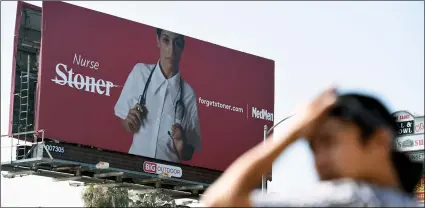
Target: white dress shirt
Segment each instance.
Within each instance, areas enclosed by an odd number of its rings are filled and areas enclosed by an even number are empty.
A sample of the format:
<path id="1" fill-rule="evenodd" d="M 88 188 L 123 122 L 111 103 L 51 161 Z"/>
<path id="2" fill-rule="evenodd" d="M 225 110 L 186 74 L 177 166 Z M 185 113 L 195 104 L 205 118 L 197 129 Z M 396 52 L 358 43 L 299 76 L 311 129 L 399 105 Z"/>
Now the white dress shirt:
<path id="1" fill-rule="evenodd" d="M 383 187 L 379 187 L 375 185 L 350 179 L 337 179 L 339 180 L 325 181 L 314 184 L 305 189 L 293 190 L 284 193 L 274 194 L 263 194 L 259 191 L 253 191 L 251 194 L 250 199 L 252 207 L 416 207 L 417 203 L 413 196 L 407 193 L 395 189 Z"/>
<path id="2" fill-rule="evenodd" d="M 196 100 L 196 96 L 193 89 L 182 79 L 180 73 L 178 73 L 170 79 L 165 78 L 158 63 L 156 64 L 146 64 L 140 63 L 136 64 L 127 79 L 120 96 L 115 106 L 115 115 L 122 119 L 126 118 L 130 109 L 134 107 L 139 101 L 140 96 L 142 95 L 148 78 L 154 67 L 156 67 L 152 75 L 150 83 L 147 89 L 146 100 L 147 116 L 138 132 L 133 135 L 133 141 L 129 153 L 178 163 L 180 162 L 178 155 L 174 147 L 173 142 L 168 132 L 174 123 L 179 123 L 183 127 L 186 138 L 186 143 L 192 146 L 199 151 L 201 150 L 201 145 L 200 128 Z M 183 92 L 182 100 L 185 108 L 183 116 L 182 105 L 177 104 L 177 115 L 175 115 L 175 107 L 176 101 L 180 99 L 181 92 Z M 182 91 L 180 89 L 180 81 L 183 81 Z"/>

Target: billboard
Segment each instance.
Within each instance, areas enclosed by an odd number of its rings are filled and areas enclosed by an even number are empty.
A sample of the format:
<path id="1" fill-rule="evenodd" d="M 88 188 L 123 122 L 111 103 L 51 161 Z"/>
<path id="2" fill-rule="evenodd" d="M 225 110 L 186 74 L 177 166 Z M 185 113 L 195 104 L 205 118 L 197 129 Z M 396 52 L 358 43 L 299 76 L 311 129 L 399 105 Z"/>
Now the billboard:
<path id="1" fill-rule="evenodd" d="M 412 135 L 400 137 L 397 137 L 396 140 L 397 150 L 402 151 L 411 151 L 424 150 L 424 134 L 415 134 L 417 135 Z"/>
<path id="2" fill-rule="evenodd" d="M 400 111 L 395 113 L 394 112 L 393 116 L 395 119 L 397 126 L 397 136 L 401 136 L 414 134 L 415 132 L 415 127 L 414 122 L 415 124 L 415 118 L 413 115 L 406 111 Z"/>
<path id="3" fill-rule="evenodd" d="M 393 118 L 394 116 L 397 125 L 397 129 L 396 148 L 400 151 L 409 151 L 424 150 L 424 116 L 419 117 L 415 116 L 410 113 L 406 111 L 399 111 L 394 113 L 393 114 Z"/>
<path id="4" fill-rule="evenodd" d="M 61 2 L 43 2 L 41 57 L 37 95 L 36 129 L 43 129 L 45 137 L 59 140 L 64 142 L 81 144 L 176 163 L 180 163 L 217 170 L 223 170 L 241 154 L 263 140 L 264 125 L 273 126 L 274 94 L 274 61 L 230 49 L 173 32 L 130 21 Z M 147 164 L 148 169 L 154 165 Z"/>
<path id="5" fill-rule="evenodd" d="M 415 134 L 424 134 L 424 117 L 422 116 L 423 117 L 419 117 L 415 118 Z"/>

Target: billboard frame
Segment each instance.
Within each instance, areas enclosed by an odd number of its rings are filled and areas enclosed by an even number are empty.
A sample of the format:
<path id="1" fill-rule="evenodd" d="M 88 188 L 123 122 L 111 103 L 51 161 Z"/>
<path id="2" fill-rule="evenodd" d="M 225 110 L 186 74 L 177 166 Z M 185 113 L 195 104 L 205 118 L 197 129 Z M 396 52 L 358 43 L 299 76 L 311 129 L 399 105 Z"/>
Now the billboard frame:
<path id="1" fill-rule="evenodd" d="M 173 163 L 145 157 L 95 148 L 78 144 L 70 144 L 65 142 L 61 142 L 44 137 L 44 129 L 38 129 L 38 122 L 35 122 L 35 131 L 30 131 L 13 133 L 13 113 L 15 101 L 16 68 L 19 39 L 19 33 L 22 33 L 21 29 L 22 13 L 24 8 L 34 9 L 43 12 L 43 8 L 20 1 L 17 4 L 17 9 L 15 28 L 12 75 L 11 94 L 9 118 L 9 131 L 7 136 L 12 137 L 11 158 L 13 155 L 13 146 L 17 147 L 16 156 L 21 156 L 23 158 L 0 164 L 3 170 L 14 176 L 22 173 L 26 173 L 49 177 L 57 177 L 63 175 L 68 175 L 68 178 L 62 178 L 59 180 L 80 180 L 86 184 L 93 183 L 107 183 L 115 184 L 122 183 L 118 186 L 129 186 L 130 183 L 137 187 L 141 184 L 133 183 L 121 182 L 122 177 L 117 177 L 112 180 L 106 179 L 99 180 L 95 178 L 96 174 L 121 172 L 134 178 L 141 176 L 147 176 L 144 180 L 155 181 L 147 187 L 164 188 L 174 190 L 189 190 L 190 194 L 198 194 L 202 192 L 221 175 L 222 171 L 197 166 L 193 166 L 177 163 Z M 124 157 L 131 157 L 130 161 L 134 162 L 134 166 L 144 167 L 140 161 L 148 161 L 180 167 L 183 171 L 183 178 L 170 178 L 163 175 L 151 174 L 147 173 L 142 170 L 133 170 L 128 167 L 119 167 L 113 166 L 104 170 L 93 168 L 101 161 L 105 161 L 106 154 L 122 162 Z M 35 90 L 34 109 L 34 119 L 38 118 L 40 101 L 40 86 L 38 82 Z M 53 145 L 74 150 L 74 153 L 65 157 L 57 152 L 48 150 L 49 145 Z M 22 135 L 27 135 L 34 136 L 35 140 L 30 142 L 25 139 L 25 144 L 13 144 L 14 137 L 19 140 Z M 95 155 L 96 160 L 90 159 L 86 154 Z M 40 79 L 41 71 L 38 71 L 38 80 Z M 43 22 L 41 22 L 41 28 L 43 28 Z M 41 37 L 40 42 L 42 47 L 42 41 Z M 81 179 L 77 178 L 82 174 Z M 189 177 L 184 175 L 189 173 Z M 40 60 L 39 64 L 41 64 L 41 53 Z"/>

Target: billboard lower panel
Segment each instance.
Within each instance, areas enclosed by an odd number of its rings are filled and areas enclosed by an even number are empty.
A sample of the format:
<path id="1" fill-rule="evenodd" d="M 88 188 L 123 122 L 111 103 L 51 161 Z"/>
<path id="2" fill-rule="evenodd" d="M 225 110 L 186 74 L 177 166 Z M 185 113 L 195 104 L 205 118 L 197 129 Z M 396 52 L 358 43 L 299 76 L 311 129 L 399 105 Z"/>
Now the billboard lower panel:
<path id="1" fill-rule="evenodd" d="M 87 164 L 95 165 L 101 162 L 108 163 L 110 168 L 121 169 L 130 172 L 140 172 L 148 174 L 164 176 L 186 181 L 210 184 L 216 180 L 221 173 L 220 171 L 210 170 L 181 164 L 177 164 L 164 161 L 116 152 L 102 151 L 95 148 L 81 147 L 69 144 L 57 143 L 49 142 L 51 143 L 46 143 L 46 147 L 54 160 L 52 161 L 59 160 L 70 161 Z M 48 152 L 44 151 L 42 156 L 45 158 L 49 158 Z"/>

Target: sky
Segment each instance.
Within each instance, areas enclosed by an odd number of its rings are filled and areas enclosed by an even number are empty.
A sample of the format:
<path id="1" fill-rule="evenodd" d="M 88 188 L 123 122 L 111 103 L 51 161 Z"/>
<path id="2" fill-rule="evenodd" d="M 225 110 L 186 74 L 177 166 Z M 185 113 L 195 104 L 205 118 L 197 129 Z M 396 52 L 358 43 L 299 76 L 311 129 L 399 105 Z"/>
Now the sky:
<path id="1" fill-rule="evenodd" d="M 70 3 L 135 21 L 181 33 L 188 34 L 192 37 L 271 59 L 275 60 L 275 122 L 287 116 L 301 103 L 306 102 L 329 85 L 336 85 L 343 91 L 358 91 L 379 96 L 392 111 L 407 110 L 424 116 L 424 1 L 408 2 L 369 2 L 365 1 L 351 2 L 210 2 L 149 2 L 145 1 L 119 2 L 88 2 L 76 1 Z M 67 182 L 53 182 L 48 178 L 28 176 L 11 180 L 1 177 L 1 206 L 83 206 L 80 198 L 81 188 L 70 187 Z M 273 166 L 273 182 L 269 183 L 269 192 L 280 192 L 307 187 L 317 182 L 317 178 L 310 150 L 304 141 L 300 140 L 283 153 Z M 8 124 L 14 25 L 16 12 L 16 2 L 7 2 L 1 1 L 1 134 L 7 134 Z M 2 140 L 2 161 L 7 160 L 9 148 L 5 147 L 10 141 Z M 275 138 L 282 134 L 291 122 L 285 122 L 275 130 Z M 32 1 L 28 2 L 41 7 L 41 2 Z M 18 195 L 25 192 L 25 199 Z"/>

